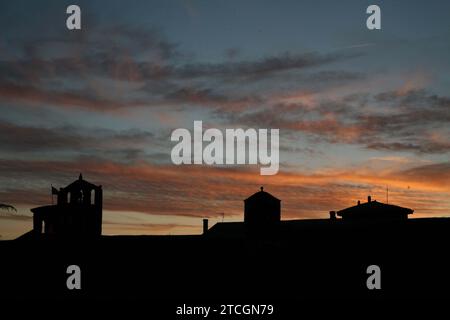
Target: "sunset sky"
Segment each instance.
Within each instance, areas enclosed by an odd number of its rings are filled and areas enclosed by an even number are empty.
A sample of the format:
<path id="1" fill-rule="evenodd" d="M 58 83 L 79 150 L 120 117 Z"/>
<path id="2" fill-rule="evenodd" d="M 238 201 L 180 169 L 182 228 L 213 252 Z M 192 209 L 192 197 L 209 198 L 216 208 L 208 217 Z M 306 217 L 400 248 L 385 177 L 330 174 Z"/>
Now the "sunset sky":
<path id="1" fill-rule="evenodd" d="M 208 217 L 210 222 L 243 220 L 243 200 L 264 186 L 266 190 L 282 200 L 282 219 L 327 218 L 329 210 L 340 210 L 370 196 L 385 203 L 388 186 L 389 202 L 414 209 L 414 217 L 450 216 L 450 1 L 444 1 L 172 1 L 2 1 L 0 5 L 0 202 L 14 205 L 19 212 L 0 212 L 0 239 L 13 239 L 32 228 L 31 208 L 51 203 L 51 186 L 64 187 L 76 179 L 81 171 L 86 180 L 104 187 L 103 234 L 192 234 L 201 232 L 201 218 Z M 280 172 L 273 176 L 260 176 L 258 165 L 233 166 L 175 165 L 171 163 L 171 132 L 177 128 L 186 128 L 192 132 L 194 120 L 202 120 L 204 127 L 224 128 L 280 128 Z M 66 6 L 77 3 L 82 9 L 82 31 L 69 31 L 66 27 Z M 381 8 L 382 30 L 369 31 L 366 27 L 366 6 L 377 3 Z"/>

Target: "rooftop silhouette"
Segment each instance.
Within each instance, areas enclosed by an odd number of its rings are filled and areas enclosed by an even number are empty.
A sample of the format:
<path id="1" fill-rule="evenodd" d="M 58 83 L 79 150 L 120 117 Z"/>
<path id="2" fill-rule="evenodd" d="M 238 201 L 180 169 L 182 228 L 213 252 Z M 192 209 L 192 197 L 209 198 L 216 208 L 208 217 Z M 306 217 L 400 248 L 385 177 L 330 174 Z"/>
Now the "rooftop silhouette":
<path id="1" fill-rule="evenodd" d="M 39 236 L 43 234 L 47 236 L 84 236 L 97 237 L 101 235 L 102 231 L 102 186 L 97 186 L 83 179 L 81 172 L 79 178 L 67 186 L 58 190 L 52 186 L 52 196 L 57 195 L 57 204 L 44 206 L 31 209 L 33 213 L 33 236 Z"/>
<path id="2" fill-rule="evenodd" d="M 209 229 L 208 224 L 208 219 L 203 219 L 203 235 L 227 237 L 265 236 L 270 237 L 281 233 L 296 232 L 306 226 L 313 228 L 321 227 L 332 224 L 336 221 L 365 223 L 370 222 L 391 222 L 408 220 L 408 215 L 414 213 L 412 209 L 390 204 L 385 204 L 372 199 L 369 195 L 366 204 L 358 201 L 357 205 L 337 211 L 330 211 L 330 219 L 309 219 L 281 220 L 281 200 L 260 187 L 260 190 L 244 200 L 244 218 L 242 222 L 219 222 Z M 57 195 L 57 203 L 30 209 L 33 213 L 33 229 L 31 233 L 34 237 L 44 235 L 48 237 L 100 237 L 102 232 L 102 186 L 95 185 L 83 179 L 81 172 L 79 178 L 65 187 L 58 190 L 52 186 L 52 195 Z"/>
<path id="3" fill-rule="evenodd" d="M 441 258 L 446 249 L 450 218 L 426 218 L 408 219 L 413 210 L 372 200 L 333 212 L 329 218 L 288 220 L 282 220 L 282 200 L 262 188 L 244 200 L 243 221 L 217 223 L 208 229 L 208 219 L 203 220 L 203 235 L 113 236 L 101 236 L 102 187 L 89 183 L 81 176 L 65 188 L 52 189 L 59 199 L 56 204 L 33 209 L 35 226 L 34 230 L 14 242 L 6 252 L 10 256 L 5 261 L 3 274 L 13 275 L 4 278 L 5 288 L 17 297 L 43 295 L 57 297 L 73 297 L 61 284 L 60 272 L 70 264 L 79 263 L 87 272 L 88 290 L 81 293 L 89 297 L 139 297 L 157 299 L 191 298 L 205 299 L 212 296 L 223 299 L 231 296 L 244 299 L 249 297 L 265 299 L 318 298 L 350 295 L 360 298 L 371 294 L 361 281 L 366 279 L 365 271 L 368 265 L 376 264 L 389 271 L 383 274 L 383 294 L 387 296 L 417 297 L 421 293 L 440 295 L 449 293 L 437 290 L 432 293 L 433 283 L 450 284 L 450 277 L 435 269 L 447 270 L 450 265 Z M 37 268 L 30 271 L 28 261 L 39 261 Z M 421 280 L 408 287 L 403 279 Z M 432 282 L 430 276 L 437 276 Z"/>
<path id="4" fill-rule="evenodd" d="M 412 214 L 415 210 L 394 205 L 381 203 L 375 200 L 372 201 L 371 196 L 368 196 L 368 201 L 362 205 L 359 201 L 357 205 L 347 208 L 340 210 L 336 214 L 346 220 L 404 220 L 408 218 L 408 215 Z"/>

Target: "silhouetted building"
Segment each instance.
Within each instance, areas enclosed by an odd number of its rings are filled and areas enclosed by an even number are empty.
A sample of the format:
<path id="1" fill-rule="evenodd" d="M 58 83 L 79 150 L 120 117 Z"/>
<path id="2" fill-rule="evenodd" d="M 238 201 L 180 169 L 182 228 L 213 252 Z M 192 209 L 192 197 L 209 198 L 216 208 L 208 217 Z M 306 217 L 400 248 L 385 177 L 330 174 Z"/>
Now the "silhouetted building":
<path id="1" fill-rule="evenodd" d="M 264 191 L 262 186 L 261 190 L 248 198 L 244 200 L 244 222 L 246 226 L 266 226 L 275 225 L 279 223 L 281 219 L 281 201 L 269 193 Z"/>
<path id="2" fill-rule="evenodd" d="M 57 194 L 57 203 L 54 205 L 49 205 L 30 209 L 33 213 L 33 231 L 35 235 L 45 234 L 59 236 L 100 236 L 102 232 L 102 186 L 97 186 L 84 180 L 80 174 L 79 179 L 70 184 L 66 187 L 58 190 L 52 187 L 52 194 Z"/>
<path id="3" fill-rule="evenodd" d="M 355 220 L 406 220 L 408 217 L 408 215 L 413 213 L 412 209 L 402 207 L 394 205 L 386 204 L 376 201 L 377 200 L 372 201 L 370 195 L 368 198 L 368 202 L 361 204 L 359 200 L 357 205 L 338 211 L 337 214 L 339 216 L 344 220 L 354 221 Z"/>
<path id="4" fill-rule="evenodd" d="M 244 200 L 244 222 L 219 222 L 209 229 L 207 227 L 207 222 L 203 224 L 203 234 L 210 236 L 227 237 L 242 237 L 246 235 L 267 235 L 276 232 L 281 222 L 281 200 L 275 197 L 269 193 L 264 191 L 262 186 L 261 190 Z"/>
<path id="5" fill-rule="evenodd" d="M 385 204 L 374 200 L 373 202 L 369 195 L 367 203 L 362 203 L 358 201 L 356 206 L 351 207 L 338 211 L 329 211 L 329 219 L 311 219 L 285 220 L 281 221 L 281 200 L 264 191 L 261 186 L 261 191 L 254 194 L 245 200 L 244 215 L 244 222 L 225 222 L 217 223 L 209 229 L 207 227 L 204 222 L 203 234 L 209 237 L 226 238 L 244 238 L 249 236 L 276 237 L 291 237 L 300 235 L 304 233 L 319 232 L 336 232 L 339 230 L 349 230 L 347 227 L 356 228 L 368 225 L 372 225 L 372 222 L 388 222 L 407 220 L 409 214 L 415 212 L 411 209 L 389 204 Z M 345 223 L 348 221 L 358 223 Z"/>

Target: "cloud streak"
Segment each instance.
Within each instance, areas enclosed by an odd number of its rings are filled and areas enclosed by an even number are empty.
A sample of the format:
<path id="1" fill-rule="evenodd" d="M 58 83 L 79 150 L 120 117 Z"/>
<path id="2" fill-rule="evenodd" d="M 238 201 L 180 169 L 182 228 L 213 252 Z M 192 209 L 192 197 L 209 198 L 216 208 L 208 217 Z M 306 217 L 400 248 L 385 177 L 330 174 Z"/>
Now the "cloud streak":
<path id="1" fill-rule="evenodd" d="M 255 175 L 255 171 L 244 167 L 228 168 L 193 166 L 154 165 L 147 163 L 126 164 L 111 162 L 104 159 L 75 161 L 20 161 L 4 160 L 0 161 L 0 170 L 3 185 L 7 186 L 13 180 L 20 180 L 29 189 L 5 188 L 0 195 L 6 202 L 42 205 L 48 202 L 50 183 L 63 186 L 71 182 L 78 172 L 83 172 L 85 178 L 104 187 L 104 207 L 108 210 L 140 212 L 159 215 L 172 215 L 201 217 L 205 216 L 218 217 L 223 211 L 228 215 L 238 215 L 242 213 L 242 200 L 258 190 L 259 185 L 265 185 L 267 189 L 282 198 L 285 217 L 297 217 L 324 216 L 330 210 L 342 208 L 350 204 L 349 200 L 364 199 L 371 191 L 384 198 L 385 185 L 389 185 L 392 192 L 392 201 L 398 200 L 405 205 L 413 203 L 406 195 L 411 190 L 432 198 L 434 193 L 448 195 L 450 168 L 448 163 L 416 167 L 403 171 L 383 171 L 374 176 L 372 172 L 363 169 L 322 171 L 306 173 L 296 172 L 283 172 L 271 178 Z"/>
<path id="2" fill-rule="evenodd" d="M 269 97 L 261 94 L 257 86 L 249 91 L 236 84 L 240 82 L 267 87 L 274 86 L 278 81 L 306 84 L 356 80 L 360 78 L 359 74 L 344 71 L 322 70 L 316 72 L 312 70 L 360 57 L 362 53 L 321 53 L 317 52 L 295 53 L 290 52 L 249 60 L 208 63 L 198 62 L 177 50 L 177 45 L 168 41 L 161 31 L 154 29 L 146 30 L 123 25 L 110 28 L 96 29 L 92 32 L 82 32 L 78 35 L 57 35 L 32 39 L 27 42 L 15 41 L 11 42 L 21 54 L 17 56 L 0 56 L 0 98 L 3 102 L 24 103 L 35 106 L 50 105 L 57 107 L 78 108 L 100 112 L 115 112 L 132 108 L 163 106 L 185 106 L 194 105 L 206 108 L 239 109 L 249 106 L 258 106 Z"/>
<path id="3" fill-rule="evenodd" d="M 411 151 L 417 153 L 446 153 L 450 151 L 450 141 L 448 137 L 450 122 L 450 98 L 431 94 L 423 90 L 414 90 L 403 93 L 400 98 L 396 92 L 385 92 L 374 96 L 364 97 L 346 96 L 340 100 L 324 101 L 317 103 L 280 103 L 255 111 L 237 114 L 233 113 L 220 115 L 230 123 L 241 123 L 248 126 L 275 127 L 284 130 L 307 134 L 313 140 L 331 143 L 356 144 L 370 149 L 388 151 Z"/>

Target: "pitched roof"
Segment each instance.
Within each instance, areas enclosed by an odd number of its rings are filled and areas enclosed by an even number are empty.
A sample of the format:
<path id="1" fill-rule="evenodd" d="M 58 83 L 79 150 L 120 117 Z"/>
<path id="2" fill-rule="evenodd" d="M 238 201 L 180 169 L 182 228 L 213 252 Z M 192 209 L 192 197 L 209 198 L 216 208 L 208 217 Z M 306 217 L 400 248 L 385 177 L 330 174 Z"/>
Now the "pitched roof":
<path id="1" fill-rule="evenodd" d="M 83 189 L 94 189 L 98 188 L 97 186 L 85 180 L 84 181 L 82 175 L 80 172 L 79 178 L 64 188 L 63 189 L 73 190 L 74 189 L 78 189 L 76 190 Z"/>
<path id="2" fill-rule="evenodd" d="M 399 206 L 382 203 L 375 200 L 350 207 L 339 211 L 337 213 L 338 216 L 353 215 L 359 215 L 376 214 L 377 212 L 381 212 L 391 214 L 391 213 L 396 214 L 400 213 L 405 214 L 412 214 L 414 210 L 407 208 Z"/>
<path id="3" fill-rule="evenodd" d="M 269 193 L 264 191 L 262 186 L 260 191 L 255 193 L 243 201 L 253 200 L 251 201 L 269 200 L 267 199 L 273 200 L 282 201 Z"/>

